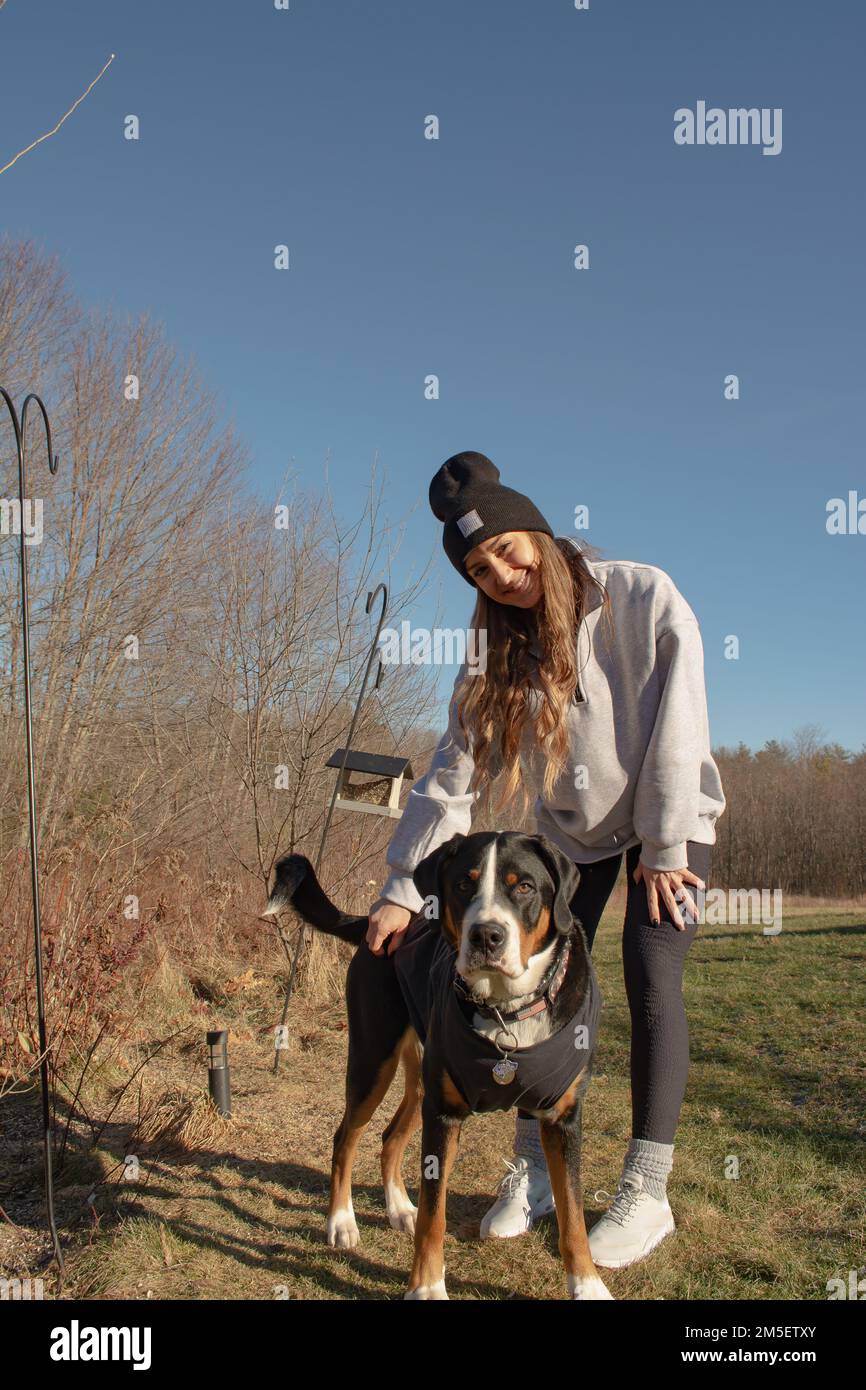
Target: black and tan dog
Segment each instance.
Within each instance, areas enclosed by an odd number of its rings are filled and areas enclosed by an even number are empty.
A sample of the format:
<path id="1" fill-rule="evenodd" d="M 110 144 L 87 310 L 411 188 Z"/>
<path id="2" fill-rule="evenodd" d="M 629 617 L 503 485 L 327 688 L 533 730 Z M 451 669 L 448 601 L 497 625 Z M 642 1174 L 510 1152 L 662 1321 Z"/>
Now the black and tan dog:
<path id="1" fill-rule="evenodd" d="M 415 1255 L 407 1298 L 446 1299 L 443 1260 L 446 1190 L 463 1120 L 472 1112 L 518 1107 L 538 1117 L 553 1190 L 569 1293 L 575 1299 L 611 1298 L 593 1263 L 584 1222 L 580 1169 L 582 1100 L 589 1082 L 601 997 L 581 926 L 572 916 L 570 903 L 579 880 L 577 867 L 545 837 L 513 832 L 456 835 L 417 864 L 412 880 L 426 902 L 394 955 L 374 956 L 364 944 L 369 918 L 345 915 L 327 899 L 306 857 L 293 854 L 280 861 L 265 913 L 272 916 L 289 905 L 318 930 L 359 946 L 346 974 L 349 1036 L 345 1113 L 334 1138 L 328 1235 L 330 1245 L 349 1249 L 359 1242 L 351 1195 L 351 1170 L 357 1143 L 403 1061 L 404 1097 L 384 1133 L 381 1160 L 387 1212 L 392 1227 L 415 1233 Z M 423 1123 L 421 1188 L 417 1218 L 400 1173 L 405 1148 L 419 1123 Z"/>

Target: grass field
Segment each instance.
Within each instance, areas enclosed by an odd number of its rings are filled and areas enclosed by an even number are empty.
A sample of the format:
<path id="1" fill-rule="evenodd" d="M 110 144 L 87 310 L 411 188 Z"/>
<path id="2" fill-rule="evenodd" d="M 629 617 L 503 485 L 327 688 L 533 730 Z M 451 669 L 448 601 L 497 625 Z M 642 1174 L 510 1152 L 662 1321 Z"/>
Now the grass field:
<path id="1" fill-rule="evenodd" d="M 760 927 L 701 926 L 687 963 L 685 990 L 691 1037 L 691 1072 L 668 1189 L 678 1229 L 647 1261 L 623 1271 L 604 1271 L 615 1299 L 827 1299 L 826 1280 L 866 1267 L 866 1222 L 864 1218 L 866 912 L 861 904 L 786 903 L 785 928 L 780 937 L 763 937 Z M 362 1245 L 354 1253 L 329 1250 L 324 1235 L 331 1138 L 341 1113 L 346 1034 L 342 1002 L 315 1010 L 296 999 L 292 1011 L 293 1043 L 274 1078 L 268 1032 L 247 1025 L 237 1012 L 231 1040 L 234 1115 L 228 1122 L 211 1116 L 196 1097 L 206 1080 L 200 1046 L 153 1062 L 175 1130 L 137 1148 L 141 1171 L 136 1182 L 120 1180 L 130 1114 L 115 1117 L 95 1151 L 78 1153 L 62 1173 L 58 1203 L 61 1220 L 73 1232 L 66 1248 L 67 1274 L 60 1297 L 143 1299 L 394 1299 L 402 1297 L 411 1258 L 411 1237 L 393 1232 L 385 1219 L 378 1172 L 378 1138 L 396 1102 L 396 1087 L 364 1137 L 356 1169 L 355 1205 Z M 469 1120 L 451 1185 L 446 1260 L 451 1299 L 562 1298 L 565 1290 L 552 1219 L 517 1241 L 479 1242 L 476 1231 L 510 1152 L 512 1120 L 498 1115 Z M 607 1205 L 596 1191 L 614 1192 L 630 1130 L 628 1067 L 629 1021 L 620 964 L 621 903 L 611 898 L 593 952 L 605 998 L 596 1073 L 585 1105 L 584 1187 L 588 1225 Z M 6 1272 L 38 1274 L 38 1163 L 22 1138 L 0 1197 L 10 1219 L 0 1227 L 0 1259 Z M 4 1101 L 6 1139 L 32 1132 L 33 1101 Z M 416 1198 L 417 1137 L 407 1154 L 407 1185 Z M 278 1011 L 270 991 L 268 1017 Z M 100 1176 L 93 1203 L 85 1201 Z"/>

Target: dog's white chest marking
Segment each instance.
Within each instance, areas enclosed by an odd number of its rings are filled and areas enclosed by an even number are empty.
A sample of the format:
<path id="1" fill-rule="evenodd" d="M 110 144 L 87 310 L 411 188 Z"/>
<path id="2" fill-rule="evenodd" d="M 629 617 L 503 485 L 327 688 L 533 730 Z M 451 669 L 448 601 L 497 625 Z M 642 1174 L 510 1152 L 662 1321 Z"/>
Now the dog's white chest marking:
<path id="1" fill-rule="evenodd" d="M 546 1010 L 525 1020 L 507 1022 L 508 1032 L 517 1040 L 516 1046 L 520 1048 L 529 1047 L 545 1040 L 550 1036 L 550 1013 Z M 491 1040 L 502 1032 L 501 1026 L 497 1020 L 475 1012 L 473 1019 L 473 1029 Z M 511 1007 L 504 1003 L 503 1007 Z M 512 1041 L 509 1039 L 509 1049 Z"/>

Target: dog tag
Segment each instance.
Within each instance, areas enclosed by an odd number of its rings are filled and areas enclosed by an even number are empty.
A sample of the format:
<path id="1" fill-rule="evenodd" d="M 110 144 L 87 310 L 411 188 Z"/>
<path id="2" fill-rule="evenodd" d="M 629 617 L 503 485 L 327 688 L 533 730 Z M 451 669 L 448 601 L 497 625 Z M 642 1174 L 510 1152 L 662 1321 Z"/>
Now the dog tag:
<path id="1" fill-rule="evenodd" d="M 509 1058 L 505 1057 L 496 1063 L 492 1070 L 492 1074 L 497 1083 L 502 1085 L 506 1085 L 512 1082 L 518 1070 L 518 1064 Z"/>

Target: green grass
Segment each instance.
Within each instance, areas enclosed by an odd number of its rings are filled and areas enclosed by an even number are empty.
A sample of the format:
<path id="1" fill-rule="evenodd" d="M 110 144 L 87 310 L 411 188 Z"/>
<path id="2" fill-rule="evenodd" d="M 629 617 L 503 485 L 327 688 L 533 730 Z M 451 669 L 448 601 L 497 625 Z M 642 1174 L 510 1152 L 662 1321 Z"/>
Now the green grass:
<path id="1" fill-rule="evenodd" d="M 826 1280 L 866 1265 L 864 1209 L 864 967 L 866 936 L 863 913 L 827 910 L 789 918 L 779 938 L 762 937 L 759 928 L 702 926 L 687 962 L 685 992 L 691 1039 L 691 1071 L 668 1190 L 678 1229 L 649 1259 L 624 1271 L 604 1271 L 610 1291 L 619 1299 L 826 1299 Z M 294 1299 L 401 1298 L 411 1259 L 411 1238 L 391 1231 L 385 1218 L 378 1177 L 378 1138 L 397 1100 L 394 1091 L 365 1136 L 356 1167 L 355 1204 L 362 1243 L 356 1253 L 333 1252 L 324 1239 L 331 1138 L 341 1113 L 345 1035 L 340 1006 L 315 1011 L 296 1000 L 292 1015 L 297 1043 L 274 1079 L 267 1038 L 233 1042 L 234 1119 L 217 1138 L 189 1153 L 141 1159 L 145 1182 L 111 1186 L 97 1201 L 98 1222 L 70 1248 L 64 1297 L 272 1298 L 282 1289 Z M 446 1257 L 451 1298 L 564 1297 L 553 1220 L 518 1240 L 480 1243 L 476 1232 L 510 1151 L 512 1119 L 495 1115 L 468 1121 L 451 1186 Z M 614 1190 L 630 1131 L 629 1022 L 620 957 L 621 912 L 613 905 L 604 918 L 593 950 L 605 998 L 597 1071 L 584 1108 L 584 1183 L 588 1225 L 607 1205 L 593 1193 Z M 407 1185 L 416 1194 L 417 1138 L 407 1156 Z M 165 1063 L 165 1081 L 190 1077 L 190 1063 Z M 106 1170 L 123 1153 L 118 1129 L 113 1147 L 100 1156 Z"/>

